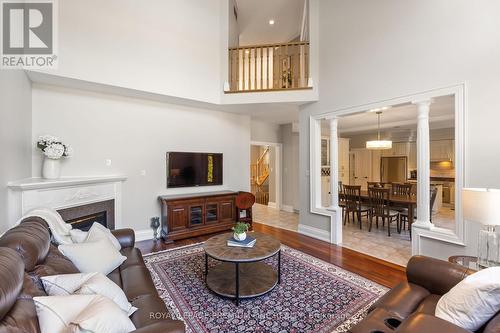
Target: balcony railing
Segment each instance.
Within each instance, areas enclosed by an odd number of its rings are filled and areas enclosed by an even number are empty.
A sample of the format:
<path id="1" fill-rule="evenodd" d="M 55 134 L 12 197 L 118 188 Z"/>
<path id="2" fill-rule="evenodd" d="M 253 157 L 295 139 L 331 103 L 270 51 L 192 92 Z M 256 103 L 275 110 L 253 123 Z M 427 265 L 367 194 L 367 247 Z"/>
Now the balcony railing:
<path id="1" fill-rule="evenodd" d="M 248 46 L 229 49 L 229 92 L 244 92 L 269 91 L 299 89 L 308 89 L 309 65 L 309 42 L 295 42 L 293 43 L 288 43 Z"/>

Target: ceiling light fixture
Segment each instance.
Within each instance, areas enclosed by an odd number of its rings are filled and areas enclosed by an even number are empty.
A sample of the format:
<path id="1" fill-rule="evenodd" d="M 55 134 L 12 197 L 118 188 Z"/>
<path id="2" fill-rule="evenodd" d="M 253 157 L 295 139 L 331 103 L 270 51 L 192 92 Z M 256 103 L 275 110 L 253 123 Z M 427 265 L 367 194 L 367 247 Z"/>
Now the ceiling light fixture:
<path id="1" fill-rule="evenodd" d="M 274 19 L 270 19 L 269 21 L 269 25 L 274 25 L 275 24 L 275 20 Z"/>
<path id="2" fill-rule="evenodd" d="M 380 117 L 382 113 L 382 111 L 376 111 L 376 113 L 378 117 L 378 125 L 377 140 L 367 141 L 366 143 L 366 147 L 367 149 L 376 150 L 382 150 L 391 149 L 392 147 L 392 141 L 388 140 L 381 140 L 380 137 Z"/>

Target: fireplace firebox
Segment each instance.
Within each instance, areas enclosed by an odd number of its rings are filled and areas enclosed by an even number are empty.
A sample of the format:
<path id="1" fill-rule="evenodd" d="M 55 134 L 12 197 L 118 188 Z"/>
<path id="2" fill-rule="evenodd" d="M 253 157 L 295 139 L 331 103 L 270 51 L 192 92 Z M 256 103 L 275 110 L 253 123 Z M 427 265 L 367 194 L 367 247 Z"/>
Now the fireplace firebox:
<path id="1" fill-rule="evenodd" d="M 75 228 L 85 231 L 88 231 L 94 222 L 99 223 L 111 230 L 115 230 L 115 223 L 114 219 L 115 215 L 114 208 L 114 200 L 108 200 L 99 202 L 88 204 L 58 210 L 64 221 L 70 224 Z"/>

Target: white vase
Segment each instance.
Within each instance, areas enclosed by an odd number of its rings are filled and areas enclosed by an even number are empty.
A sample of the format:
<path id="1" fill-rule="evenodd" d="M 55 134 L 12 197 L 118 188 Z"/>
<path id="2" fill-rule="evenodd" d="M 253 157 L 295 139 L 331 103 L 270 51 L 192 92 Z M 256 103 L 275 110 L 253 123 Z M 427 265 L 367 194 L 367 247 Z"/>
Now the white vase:
<path id="1" fill-rule="evenodd" d="M 60 159 L 53 159 L 45 157 L 43 161 L 42 173 L 42 177 L 46 179 L 56 179 L 60 178 L 60 168 L 61 170 L 60 163 L 61 163 Z"/>
<path id="2" fill-rule="evenodd" d="M 233 235 L 234 239 L 238 241 L 244 241 L 246 238 L 246 232 L 244 232 L 239 234 L 235 233 Z"/>

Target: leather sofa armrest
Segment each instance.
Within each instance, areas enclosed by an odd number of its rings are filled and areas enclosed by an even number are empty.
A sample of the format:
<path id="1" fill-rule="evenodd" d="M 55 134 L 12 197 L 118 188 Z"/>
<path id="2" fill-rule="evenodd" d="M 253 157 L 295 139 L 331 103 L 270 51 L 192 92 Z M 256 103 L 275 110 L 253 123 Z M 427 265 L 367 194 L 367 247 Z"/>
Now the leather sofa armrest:
<path id="1" fill-rule="evenodd" d="M 165 333 L 185 333 L 185 326 L 183 322 L 179 320 L 162 320 L 152 324 L 142 327 L 132 332 L 133 333 L 156 333 L 160 332 Z"/>
<path id="2" fill-rule="evenodd" d="M 466 277 L 474 272 L 463 266 L 424 256 L 413 256 L 408 263 L 406 271 L 408 282 L 418 285 L 428 290 L 432 294 L 443 295 Z"/>
<path id="3" fill-rule="evenodd" d="M 419 313 L 413 315 L 409 317 L 397 328 L 396 333 L 461 333 L 470 333 L 470 331 L 466 330 L 451 323 L 441 319 L 434 316 Z"/>
<path id="4" fill-rule="evenodd" d="M 122 248 L 130 247 L 134 247 L 135 243 L 135 234 L 133 230 L 134 229 L 126 228 L 124 229 L 120 229 L 112 230 L 111 233 L 116 237 L 120 244 Z"/>

